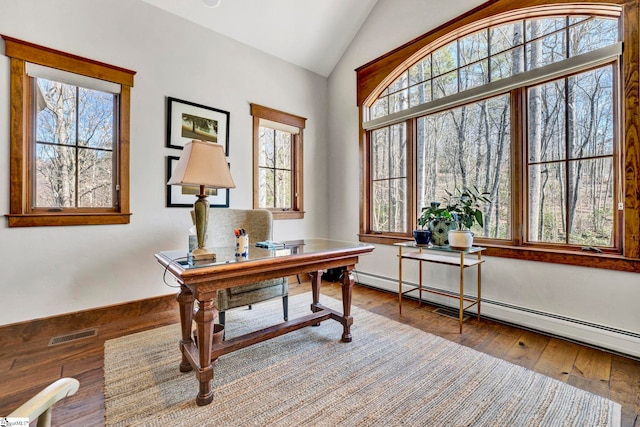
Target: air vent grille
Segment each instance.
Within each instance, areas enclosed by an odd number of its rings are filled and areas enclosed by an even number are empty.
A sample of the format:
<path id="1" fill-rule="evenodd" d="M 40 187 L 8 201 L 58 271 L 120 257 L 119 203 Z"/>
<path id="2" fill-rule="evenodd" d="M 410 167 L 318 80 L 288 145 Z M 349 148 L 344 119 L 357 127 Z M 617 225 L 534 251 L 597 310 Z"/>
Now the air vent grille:
<path id="1" fill-rule="evenodd" d="M 457 309 L 446 307 L 440 307 L 433 310 L 433 312 L 449 317 L 456 319 L 459 319 L 459 310 Z M 467 315 L 463 315 L 463 321 L 466 321 L 470 317 Z"/>
<path id="2" fill-rule="evenodd" d="M 78 331 L 63 335 L 51 338 L 49 342 L 49 346 L 52 346 L 67 343 L 78 340 L 86 338 L 93 337 L 97 336 L 97 328 L 86 330 Z"/>

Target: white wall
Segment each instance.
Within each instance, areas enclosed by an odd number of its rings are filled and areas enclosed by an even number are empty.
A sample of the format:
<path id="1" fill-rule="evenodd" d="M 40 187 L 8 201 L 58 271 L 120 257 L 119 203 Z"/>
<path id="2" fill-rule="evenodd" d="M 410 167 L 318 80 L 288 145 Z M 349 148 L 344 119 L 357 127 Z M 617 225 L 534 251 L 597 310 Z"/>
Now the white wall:
<path id="1" fill-rule="evenodd" d="M 496 303 L 483 305 L 483 313 L 498 318 L 634 355 L 640 356 L 640 311 L 637 306 L 640 299 L 640 275 L 613 271 L 498 258 L 488 258 L 483 268 L 483 298 Z M 379 0 L 372 12 L 329 79 L 329 109 L 330 133 L 329 186 L 332 190 L 329 216 L 330 238 L 356 239 L 359 227 L 358 110 L 356 106 L 356 68 L 440 25 L 483 2 L 482 0 L 470 0 L 444 3 L 439 0 Z M 378 244 L 373 255 L 362 257 L 358 267 L 360 282 L 397 291 L 397 250 L 393 247 Z M 430 273 L 426 278 L 432 286 L 456 290 L 458 270 L 444 266 L 430 266 Z M 416 264 L 404 279 L 417 283 Z M 630 335 L 606 331 L 599 327 L 629 331 Z M 474 283 L 476 273 L 469 271 L 466 283 Z M 582 324 L 592 322 L 596 327 Z M 569 318 L 564 320 L 556 316 Z"/>
<path id="2" fill-rule="evenodd" d="M 326 149 L 327 141 L 327 79 L 289 64 L 162 11 L 139 0 L 1 0 L 0 5 L 0 33 L 12 37 L 137 71 L 131 98 L 131 223 L 126 225 L 18 228 L 8 228 L 3 220 L 0 226 L 0 292 L 3 302 L 0 314 L 0 325 L 176 292 L 163 284 L 161 268 L 152 255 L 158 251 L 186 247 L 189 222 L 188 208 L 165 208 L 166 156 L 180 153 L 165 147 L 165 98 L 169 96 L 230 111 L 230 164 L 237 188 L 231 191 L 231 208 L 252 208 L 252 126 L 249 103 L 253 102 L 308 118 L 304 141 L 305 207 L 307 212 L 304 220 L 275 221 L 274 235 L 276 239 L 325 236 L 328 232 Z M 4 43 L 0 43 L 0 126 L 0 213 L 9 213 L 9 60 L 4 55 Z"/>

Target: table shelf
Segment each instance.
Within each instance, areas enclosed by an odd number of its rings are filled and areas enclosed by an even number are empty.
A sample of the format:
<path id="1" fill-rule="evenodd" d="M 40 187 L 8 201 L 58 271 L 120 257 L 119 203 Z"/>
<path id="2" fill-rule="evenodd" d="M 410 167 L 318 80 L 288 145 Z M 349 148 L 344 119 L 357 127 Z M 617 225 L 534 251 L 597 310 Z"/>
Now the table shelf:
<path id="1" fill-rule="evenodd" d="M 402 253 L 402 259 L 411 259 L 420 261 L 424 261 L 434 263 L 451 265 L 460 266 L 460 260 L 456 257 L 443 255 L 439 255 L 421 252 Z M 472 267 L 484 262 L 484 260 L 478 259 L 474 259 L 464 258 L 462 262 L 465 268 L 468 267 Z"/>
<path id="2" fill-rule="evenodd" d="M 477 319 L 480 320 L 481 306 L 481 266 L 484 261 L 480 255 L 486 248 L 478 247 L 473 247 L 466 250 L 458 250 L 447 247 L 418 245 L 412 242 L 396 243 L 399 248 L 398 258 L 399 266 L 398 294 L 399 302 L 399 313 L 402 314 L 402 299 L 404 294 L 418 290 L 419 305 L 422 305 L 422 292 L 426 292 L 457 299 L 459 300 L 459 332 L 462 333 L 462 326 L 464 311 L 473 306 L 477 305 Z M 460 286 L 459 295 L 442 292 L 423 286 L 423 266 L 424 262 L 458 267 L 460 271 L 459 286 Z M 419 265 L 419 285 L 410 285 L 412 289 L 402 291 L 403 259 L 418 261 Z M 464 270 L 471 267 L 477 267 L 477 297 L 464 297 Z M 414 249 L 412 252 L 403 253 L 403 248 Z M 472 304 L 465 305 L 465 301 Z"/>

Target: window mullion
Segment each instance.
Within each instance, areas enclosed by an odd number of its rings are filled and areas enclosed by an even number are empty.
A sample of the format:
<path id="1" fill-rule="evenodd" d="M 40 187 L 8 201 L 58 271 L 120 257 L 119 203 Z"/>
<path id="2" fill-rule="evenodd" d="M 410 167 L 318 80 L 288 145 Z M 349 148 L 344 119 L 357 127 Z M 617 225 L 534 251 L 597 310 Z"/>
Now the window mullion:
<path id="1" fill-rule="evenodd" d="M 273 208 L 278 208 L 277 200 L 278 196 L 277 185 L 277 181 L 276 174 L 277 176 L 276 159 L 277 155 L 276 154 L 277 145 L 276 136 L 276 131 L 277 130 L 273 129 L 273 139 L 272 137 L 273 143 L 273 164 L 272 168 L 273 176 Z"/>
<path id="2" fill-rule="evenodd" d="M 524 241 L 529 240 L 528 229 L 528 215 L 526 215 L 529 196 L 528 189 L 528 165 L 526 160 L 528 139 L 526 126 L 527 122 L 527 103 L 526 90 L 523 88 L 515 89 L 510 92 L 511 112 L 510 111 L 511 127 L 511 146 L 512 152 L 510 168 L 514 171 L 511 175 L 512 196 L 511 207 L 513 213 L 511 219 L 511 230 L 512 240 L 515 245 L 522 245 Z"/>
<path id="3" fill-rule="evenodd" d="M 387 171 L 388 171 L 386 179 L 387 181 L 387 212 L 388 222 L 386 231 L 392 231 L 392 227 L 391 223 L 392 217 L 392 192 L 391 188 L 392 184 L 391 167 L 392 162 L 391 157 L 391 139 L 392 129 L 391 127 L 387 135 L 387 141 L 386 145 L 387 153 Z"/>
<path id="4" fill-rule="evenodd" d="M 572 113 L 573 108 L 571 105 L 570 97 L 571 95 L 569 85 L 569 78 L 564 78 L 565 114 L 565 162 L 564 160 L 565 168 L 565 207 L 564 205 L 565 213 L 565 244 L 570 244 L 570 228 L 569 230 L 570 222 L 570 199 L 572 196 L 570 191 L 571 187 L 570 182 L 570 162 L 569 164 L 571 141 L 571 131 L 573 126 Z"/>
<path id="5" fill-rule="evenodd" d="M 74 134 L 75 142 L 74 146 L 75 148 L 75 167 L 74 180 L 75 184 L 74 199 L 74 204 L 73 208 L 79 208 L 79 172 L 80 174 L 79 165 L 79 148 L 80 150 L 79 141 L 79 93 L 80 89 L 77 85 L 75 88 L 75 100 L 74 98 L 75 106 L 75 136 Z"/>

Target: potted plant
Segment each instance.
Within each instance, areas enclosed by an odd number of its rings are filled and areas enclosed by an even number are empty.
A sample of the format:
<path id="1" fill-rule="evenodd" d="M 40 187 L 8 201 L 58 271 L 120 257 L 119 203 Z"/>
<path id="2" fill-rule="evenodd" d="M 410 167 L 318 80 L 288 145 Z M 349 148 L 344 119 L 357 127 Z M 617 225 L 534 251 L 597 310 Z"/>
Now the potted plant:
<path id="1" fill-rule="evenodd" d="M 413 231 L 414 239 L 418 245 L 425 245 L 429 244 L 431 236 L 431 231 L 428 227 L 431 218 L 433 214 L 433 201 L 431 206 L 422 208 L 421 214 L 418 218 L 417 223 L 418 228 Z"/>
<path id="2" fill-rule="evenodd" d="M 449 230 L 448 234 L 449 246 L 454 249 L 463 250 L 470 248 L 473 243 L 473 236 L 471 229 L 476 222 L 481 228 L 484 224 L 483 217 L 483 213 L 481 209 L 481 203 L 486 203 L 490 202 L 487 192 L 481 192 L 474 186 L 455 190 L 454 194 L 447 192 L 449 196 L 447 204 L 447 209 L 457 226 L 457 229 Z"/>
<path id="3" fill-rule="evenodd" d="M 429 206 L 423 208 L 417 222 L 419 229 L 414 230 L 414 237 L 417 244 L 428 244 L 430 240 L 434 245 L 442 245 L 446 244 L 447 232 L 452 225 L 452 218 L 446 207 L 440 207 L 441 202 L 432 201 Z"/>

